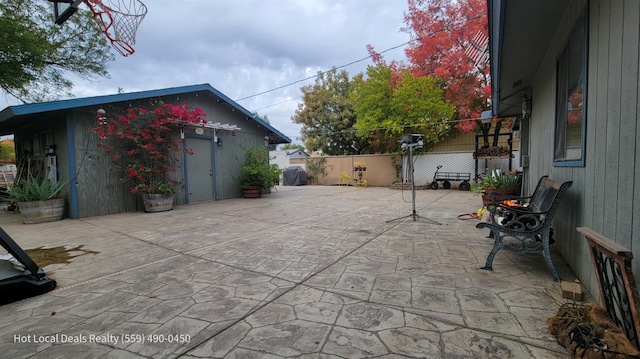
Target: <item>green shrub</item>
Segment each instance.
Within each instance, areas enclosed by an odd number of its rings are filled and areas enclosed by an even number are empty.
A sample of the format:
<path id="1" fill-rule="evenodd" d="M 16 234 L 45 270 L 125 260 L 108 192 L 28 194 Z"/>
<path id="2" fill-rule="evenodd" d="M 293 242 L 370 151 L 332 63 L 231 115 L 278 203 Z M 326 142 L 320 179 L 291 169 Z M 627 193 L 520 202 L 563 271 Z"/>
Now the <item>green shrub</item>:
<path id="1" fill-rule="evenodd" d="M 480 182 L 474 183 L 471 188 L 471 191 L 475 193 L 483 193 L 485 189 L 517 189 L 518 178 L 516 175 L 501 171 L 502 170 L 494 169 L 486 173 Z"/>
<path id="2" fill-rule="evenodd" d="M 282 171 L 274 164 L 269 164 L 269 158 L 267 150 L 265 147 L 243 147 L 245 154 L 241 169 L 240 175 L 234 179 L 240 183 L 241 188 L 246 188 L 250 186 L 258 186 L 264 189 L 268 189 L 278 184 L 280 180 L 280 175 Z"/>
<path id="3" fill-rule="evenodd" d="M 27 178 L 22 180 L 16 185 L 7 190 L 8 198 L 9 201 L 18 202 L 41 201 L 52 199 L 57 197 L 67 184 L 65 181 L 59 181 L 56 183 L 52 183 L 48 178 L 40 179 L 29 175 Z"/>

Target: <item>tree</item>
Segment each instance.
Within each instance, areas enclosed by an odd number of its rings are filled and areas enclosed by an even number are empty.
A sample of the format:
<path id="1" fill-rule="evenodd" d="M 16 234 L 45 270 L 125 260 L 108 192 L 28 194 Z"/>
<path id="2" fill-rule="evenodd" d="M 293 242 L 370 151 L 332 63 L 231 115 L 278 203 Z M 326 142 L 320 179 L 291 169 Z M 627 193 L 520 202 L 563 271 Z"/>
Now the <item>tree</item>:
<path id="1" fill-rule="evenodd" d="M 14 140 L 12 139 L 3 139 L 5 140 L 0 140 L 0 161 L 9 162 L 15 163 L 16 159 L 15 150 Z"/>
<path id="2" fill-rule="evenodd" d="M 299 144 L 296 144 L 291 143 L 287 144 L 281 145 L 280 150 L 286 151 L 287 150 L 300 150 L 304 151 L 305 149 L 305 147 Z"/>
<path id="3" fill-rule="evenodd" d="M 482 111 L 489 109 L 491 92 L 488 47 L 487 7 L 485 0 L 452 1 L 448 0 L 408 0 L 409 10 L 405 15 L 405 22 L 408 26 L 402 30 L 412 35 L 410 45 L 405 52 L 411 64 L 403 66 L 393 62 L 388 66 L 396 71 L 408 67 L 414 76 L 434 76 L 444 91 L 444 98 L 456 108 L 451 120 L 457 121 L 455 128 L 464 133 L 482 130 L 485 146 L 489 145 L 488 136 L 489 129 L 482 124 L 480 120 Z M 493 146 L 497 145 L 499 131 L 504 127 L 510 127 L 512 119 L 504 119 L 494 118 Z M 368 49 L 375 63 L 386 65 L 382 56 L 369 45 Z"/>
<path id="4" fill-rule="evenodd" d="M 409 71 L 393 72 L 391 68 L 381 65 L 367 67 L 367 79 L 362 76 L 356 77 L 353 87 L 352 98 L 357 119 L 355 126 L 361 136 L 370 140 L 370 144 L 376 152 L 392 152 L 398 149 L 398 141 L 403 134 L 416 133 L 422 134 L 426 142 L 437 142 L 441 135 L 449 129 L 449 125 L 447 121 L 453 114 L 453 107 L 443 100 L 443 92 L 434 78 L 429 76 L 415 77 Z"/>
<path id="5" fill-rule="evenodd" d="M 84 79 L 93 79 L 97 77 L 108 77 L 106 62 L 114 59 L 106 40 L 94 22 L 90 11 L 79 11 L 61 26 L 55 25 L 52 18 L 52 12 L 47 1 L 14 0 L 0 2 L 0 89 L 24 103 L 51 100 L 70 95 L 70 90 L 74 84 L 64 76 L 69 73 Z"/>
<path id="6" fill-rule="evenodd" d="M 417 76 L 433 76 L 440 81 L 445 91 L 445 99 L 456 107 L 454 119 L 463 120 L 457 128 L 465 133 L 475 129 L 476 122 L 469 120 L 479 118 L 482 111 L 488 109 L 490 96 L 489 68 L 487 46 L 488 37 L 487 12 L 486 0 L 451 1 L 447 0 L 409 0 L 409 10 L 405 17 L 405 22 L 409 27 L 402 29 L 410 34 L 413 40 L 405 52 L 410 62 L 411 71 Z"/>
<path id="7" fill-rule="evenodd" d="M 367 142 L 359 137 L 352 128 L 356 120 L 349 95 L 351 91 L 351 81 L 348 73 L 344 70 L 338 72 L 335 67 L 326 73 L 319 72 L 314 85 L 307 85 L 302 87 L 303 99 L 292 118 L 293 123 L 302 124 L 301 134 L 306 148 L 310 151 L 320 150 L 327 155 L 341 155 L 360 154 L 367 147 Z"/>

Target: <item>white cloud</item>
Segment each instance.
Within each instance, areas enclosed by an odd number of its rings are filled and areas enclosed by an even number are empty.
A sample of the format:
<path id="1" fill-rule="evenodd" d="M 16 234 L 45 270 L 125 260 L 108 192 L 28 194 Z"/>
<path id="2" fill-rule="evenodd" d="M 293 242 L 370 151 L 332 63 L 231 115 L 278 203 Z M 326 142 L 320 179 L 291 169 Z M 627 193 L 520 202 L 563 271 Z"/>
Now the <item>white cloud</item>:
<path id="1" fill-rule="evenodd" d="M 408 34 L 400 32 L 407 4 L 404 0 L 247 0 L 230 1 L 209 0 L 146 1 L 148 12 L 137 33 L 134 55 L 124 58 L 116 53 L 116 61 L 109 64 L 110 79 L 100 79 L 94 82 L 77 81 L 73 91 L 76 98 L 116 93 L 119 87 L 128 92 L 204 83 L 208 83 L 234 100 L 260 93 L 313 76 L 334 66 L 341 66 L 367 57 L 366 44 L 372 44 L 378 52 L 402 44 L 410 40 Z M 250 111 L 258 110 L 261 115 L 267 115 L 272 125 L 296 142 L 300 128 L 290 120 L 300 101 L 300 87 L 314 81 L 308 80 L 238 102 Z M 371 61 L 365 60 L 345 68 L 351 76 L 364 71 Z M 404 54 L 402 48 L 385 53 L 386 60 L 404 60 Z M 0 108 L 6 105 L 0 97 Z"/>

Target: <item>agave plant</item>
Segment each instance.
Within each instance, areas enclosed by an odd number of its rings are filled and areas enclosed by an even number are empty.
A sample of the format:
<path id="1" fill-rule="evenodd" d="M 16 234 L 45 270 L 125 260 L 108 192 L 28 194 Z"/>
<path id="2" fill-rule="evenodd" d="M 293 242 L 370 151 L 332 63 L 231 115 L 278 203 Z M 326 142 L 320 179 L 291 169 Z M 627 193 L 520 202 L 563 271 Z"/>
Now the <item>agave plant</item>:
<path id="1" fill-rule="evenodd" d="M 8 197 L 9 201 L 18 202 L 43 201 L 55 198 L 58 196 L 67 183 L 64 181 L 59 181 L 55 183 L 46 178 L 42 179 L 32 176 L 28 176 L 26 179 L 22 180 L 16 185 L 7 190 Z"/>
<path id="2" fill-rule="evenodd" d="M 487 172 L 484 176 L 481 181 L 472 185 L 471 191 L 479 194 L 483 193 L 488 189 L 517 189 L 518 179 L 516 175 L 505 172 L 498 169 L 494 169 Z"/>

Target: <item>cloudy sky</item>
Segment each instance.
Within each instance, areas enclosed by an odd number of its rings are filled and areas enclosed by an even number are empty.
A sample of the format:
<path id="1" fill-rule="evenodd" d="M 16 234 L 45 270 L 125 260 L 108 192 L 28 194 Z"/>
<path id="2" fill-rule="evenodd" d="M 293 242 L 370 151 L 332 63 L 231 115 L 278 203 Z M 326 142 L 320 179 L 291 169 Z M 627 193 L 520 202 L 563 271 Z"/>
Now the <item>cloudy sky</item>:
<path id="1" fill-rule="evenodd" d="M 274 127 L 299 144 L 299 126 L 292 123 L 291 118 L 301 100 L 300 87 L 315 80 L 299 81 L 332 68 L 344 66 L 351 76 L 364 71 L 371 63 L 365 46 L 370 43 L 379 52 L 398 47 L 383 54 L 386 60 L 405 60 L 404 45 L 409 39 L 409 34 L 400 31 L 407 8 L 407 0 L 187 0 L 175 1 L 163 0 L 159 1 L 146 1 L 148 12 L 137 33 L 134 54 L 126 58 L 116 53 L 116 61 L 109 63 L 110 79 L 101 79 L 91 82 L 76 82 L 73 92 L 76 97 L 114 94 L 120 88 L 130 92 L 178 86 L 208 83 L 250 111 L 266 115 Z M 282 86 L 286 87 L 256 96 L 252 96 Z"/>

